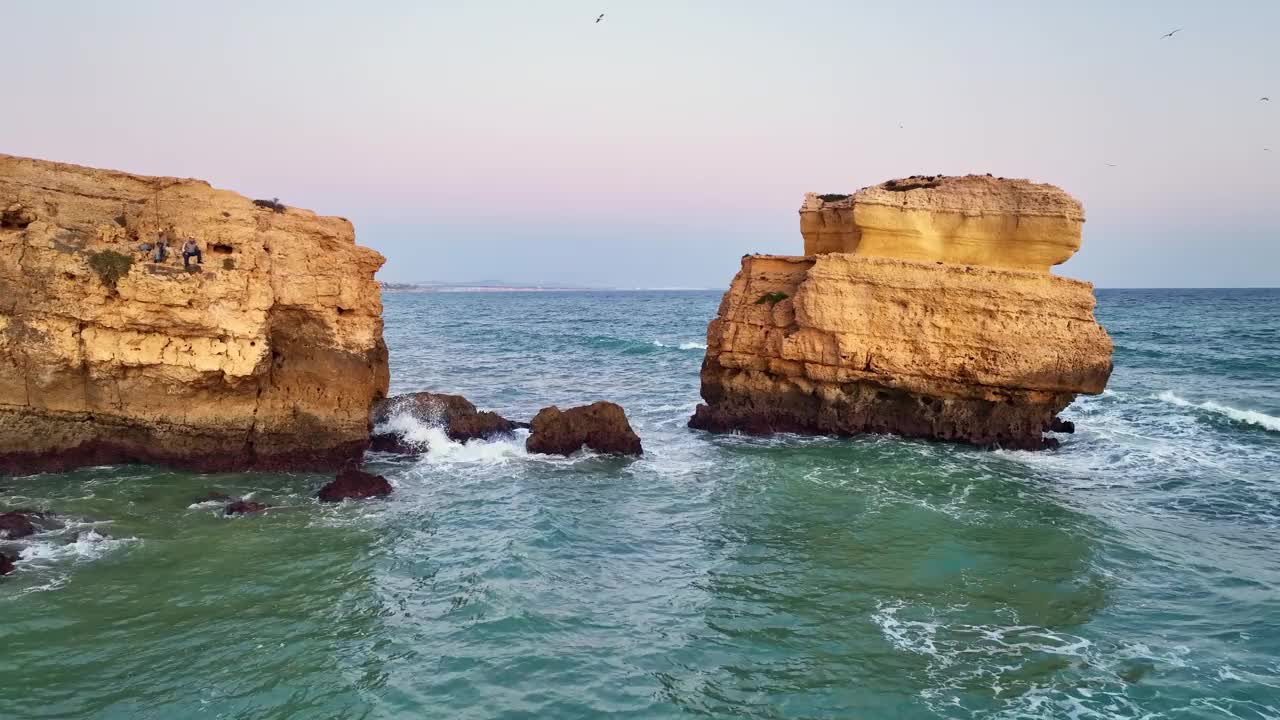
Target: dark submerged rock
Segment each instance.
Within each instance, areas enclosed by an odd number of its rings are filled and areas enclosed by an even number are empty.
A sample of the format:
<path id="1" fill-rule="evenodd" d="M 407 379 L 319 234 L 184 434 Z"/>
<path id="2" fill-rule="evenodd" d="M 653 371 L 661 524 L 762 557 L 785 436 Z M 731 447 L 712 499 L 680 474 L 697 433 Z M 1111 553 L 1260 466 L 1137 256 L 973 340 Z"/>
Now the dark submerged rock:
<path id="1" fill-rule="evenodd" d="M 232 496 L 216 491 L 209 491 L 206 495 L 197 497 L 193 501 L 197 503 L 206 502 L 229 502 L 233 500 Z"/>
<path id="2" fill-rule="evenodd" d="M 388 496 L 393 491 L 390 483 L 383 477 L 352 468 L 347 468 L 340 471 L 334 480 L 323 487 L 316 496 L 323 502 L 339 502 L 345 499 L 358 499 Z"/>
<path id="3" fill-rule="evenodd" d="M 257 513 L 265 510 L 270 507 L 269 505 L 249 500 L 241 499 L 228 504 L 225 509 L 224 514 L 229 516 L 233 515 Z"/>
<path id="4" fill-rule="evenodd" d="M 29 536 L 37 532 L 37 526 L 31 521 L 34 514 L 22 511 L 0 513 L 0 538 L 16 539 Z"/>
<path id="5" fill-rule="evenodd" d="M 14 570 L 14 563 L 16 562 L 17 558 L 2 552 L 0 552 L 0 576 L 6 575 L 10 573 Z"/>
<path id="6" fill-rule="evenodd" d="M 598 452 L 611 454 L 638 455 L 642 453 L 641 440 L 631 427 L 622 408 L 617 404 L 602 401 L 586 406 L 575 407 L 562 411 L 554 406 L 542 408 L 530 423 L 530 435 L 526 442 L 526 450 L 536 453 L 570 455 L 585 446 Z"/>
<path id="7" fill-rule="evenodd" d="M 1070 434 L 1075 432 L 1075 426 L 1073 421 L 1065 421 L 1060 418 L 1055 416 L 1052 421 L 1049 428 L 1051 432 L 1063 433 Z"/>
<path id="8" fill-rule="evenodd" d="M 463 396 L 422 392 L 395 396 L 376 403 L 371 413 L 371 424 L 375 427 L 385 423 L 397 414 L 407 412 L 420 422 L 442 428 L 452 441 L 465 442 L 474 439 L 488 439 L 511 434 L 514 429 L 528 425 L 511 421 L 493 412 L 480 411 Z M 370 450 L 414 454 L 425 451 L 427 447 L 407 441 L 396 432 L 372 433 Z"/>

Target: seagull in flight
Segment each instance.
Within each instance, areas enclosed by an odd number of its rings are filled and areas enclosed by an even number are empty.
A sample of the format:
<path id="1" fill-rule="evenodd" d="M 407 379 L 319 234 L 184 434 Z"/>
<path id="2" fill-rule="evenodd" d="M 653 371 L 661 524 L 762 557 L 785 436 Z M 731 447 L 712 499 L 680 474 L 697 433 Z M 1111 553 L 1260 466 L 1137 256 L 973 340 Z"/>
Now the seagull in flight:
<path id="1" fill-rule="evenodd" d="M 595 23 L 597 24 L 601 22 L 605 15 L 606 14 L 602 13 L 595 19 Z"/>
<path id="2" fill-rule="evenodd" d="M 1269 102 L 1270 98 L 1266 96 L 1259 98 L 1259 102 Z"/>
<path id="3" fill-rule="evenodd" d="M 1160 39 L 1170 38 L 1183 29 L 1179 28 L 1162 35 Z"/>
<path id="4" fill-rule="evenodd" d="M 1116 164 L 1110 163 L 1106 163 L 1106 166 L 1109 167 L 1118 167 L 1118 165 Z"/>

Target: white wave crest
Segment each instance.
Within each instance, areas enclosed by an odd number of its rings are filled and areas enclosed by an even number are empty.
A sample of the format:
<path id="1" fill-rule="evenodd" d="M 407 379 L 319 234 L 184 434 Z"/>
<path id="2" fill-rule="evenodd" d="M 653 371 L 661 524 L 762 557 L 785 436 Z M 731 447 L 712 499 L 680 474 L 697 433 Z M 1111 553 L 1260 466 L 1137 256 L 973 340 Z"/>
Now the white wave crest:
<path id="1" fill-rule="evenodd" d="M 443 428 L 438 425 L 423 421 L 406 411 L 393 414 L 388 420 L 375 428 L 375 433 L 391 433 L 400 436 L 403 441 L 427 451 L 421 461 L 430 464 L 471 463 L 490 464 L 499 464 L 528 457 L 524 447 L 526 432 L 518 431 L 511 437 L 490 440 L 474 439 L 464 443 L 450 439 Z"/>
<path id="2" fill-rule="evenodd" d="M 1195 408 L 1221 415 L 1234 421 L 1258 426 L 1273 432 L 1280 432 L 1280 418 L 1252 410 L 1243 410 L 1227 406 L 1211 401 L 1196 403 L 1187 400 L 1170 391 L 1165 391 L 1155 397 L 1159 400 L 1176 406 Z"/>
<path id="3" fill-rule="evenodd" d="M 76 561 L 88 561 L 100 558 L 116 549 L 139 541 L 136 537 L 116 538 L 103 535 L 93 529 L 77 533 L 74 541 L 67 543 L 52 541 L 38 540 L 22 548 L 20 552 L 20 561 L 34 565 L 47 565 L 68 559 Z"/>
<path id="4" fill-rule="evenodd" d="M 705 343 L 693 342 L 683 342 L 674 346 L 664 343 L 659 340 L 653 340 L 652 343 L 655 346 L 665 348 L 675 347 L 681 350 L 703 350 L 707 349 L 707 345 Z"/>

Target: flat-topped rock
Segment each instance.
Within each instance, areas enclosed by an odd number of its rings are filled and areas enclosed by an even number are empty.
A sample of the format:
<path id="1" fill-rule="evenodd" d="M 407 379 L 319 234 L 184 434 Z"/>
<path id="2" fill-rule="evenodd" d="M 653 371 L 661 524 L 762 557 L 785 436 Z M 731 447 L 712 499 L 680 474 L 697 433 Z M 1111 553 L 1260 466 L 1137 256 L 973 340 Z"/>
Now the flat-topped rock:
<path id="1" fill-rule="evenodd" d="M 838 253 L 1044 272 L 1070 258 L 1080 246 L 1084 212 L 1080 202 L 1054 185 L 980 175 L 938 176 L 893 179 L 846 195 L 807 194 L 799 211 L 805 254 Z"/>

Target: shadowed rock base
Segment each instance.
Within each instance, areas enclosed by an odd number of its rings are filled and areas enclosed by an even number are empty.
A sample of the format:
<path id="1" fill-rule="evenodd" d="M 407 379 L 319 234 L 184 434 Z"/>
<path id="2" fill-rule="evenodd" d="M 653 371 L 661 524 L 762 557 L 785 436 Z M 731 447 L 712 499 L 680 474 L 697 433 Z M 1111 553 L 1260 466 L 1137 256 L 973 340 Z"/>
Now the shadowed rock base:
<path id="1" fill-rule="evenodd" d="M 1040 402 L 1002 403 L 979 399 L 934 397 L 863 383 L 823 386 L 807 394 L 789 383 L 780 383 L 759 372 L 754 378 L 741 377 L 744 372 L 721 368 L 708 358 L 702 373 L 703 395 L 715 405 L 699 404 L 689 422 L 689 427 L 714 432 L 741 432 L 757 435 L 785 432 L 847 436 L 865 433 L 884 433 L 907 437 L 959 442 L 983 447 L 1017 449 L 1041 449 L 1057 447 L 1058 441 L 1042 436 L 1058 411 L 1070 403 L 1072 395 L 1049 396 Z M 728 391 L 720 379 L 728 377 L 761 389 L 748 392 Z"/>
<path id="2" fill-rule="evenodd" d="M 0 551 L 0 576 L 6 575 L 10 573 L 14 570 L 14 565 L 16 558 Z"/>
<path id="3" fill-rule="evenodd" d="M 83 413 L 56 413 L 0 410 L 0 429 L 20 427 L 40 440 L 31 444 L 42 446 L 43 450 L 0 452 L 0 476 L 64 471 L 85 466 L 125 464 L 154 464 L 202 472 L 217 472 L 237 470 L 262 470 L 324 471 L 342 467 L 361 458 L 369 443 L 363 439 L 340 443 L 331 432 L 303 433 L 259 433 L 251 435 L 244 429 L 230 428 L 220 432 L 214 427 L 201 432 L 194 428 L 164 423 L 135 422 L 121 418 Z M 311 426 L 300 418 L 299 425 Z"/>

